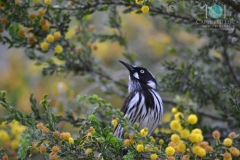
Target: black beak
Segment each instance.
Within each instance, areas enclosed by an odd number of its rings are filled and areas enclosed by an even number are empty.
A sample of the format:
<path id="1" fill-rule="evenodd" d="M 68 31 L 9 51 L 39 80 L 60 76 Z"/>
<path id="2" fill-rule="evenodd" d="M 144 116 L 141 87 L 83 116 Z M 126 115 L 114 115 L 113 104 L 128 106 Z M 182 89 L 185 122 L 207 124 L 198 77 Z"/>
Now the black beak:
<path id="1" fill-rule="evenodd" d="M 135 68 L 131 65 L 123 61 L 119 60 L 119 62 L 121 62 L 131 73 L 134 69 Z"/>

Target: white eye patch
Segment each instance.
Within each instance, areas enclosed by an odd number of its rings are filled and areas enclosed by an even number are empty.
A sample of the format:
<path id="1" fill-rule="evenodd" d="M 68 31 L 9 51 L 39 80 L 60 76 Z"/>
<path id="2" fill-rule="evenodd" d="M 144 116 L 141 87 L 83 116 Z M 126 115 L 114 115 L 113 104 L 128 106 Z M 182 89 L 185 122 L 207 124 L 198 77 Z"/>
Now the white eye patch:
<path id="1" fill-rule="evenodd" d="M 136 71 L 133 75 L 135 78 L 139 79 L 139 75 Z"/>
<path id="2" fill-rule="evenodd" d="M 140 73 L 144 73 L 144 70 L 140 70 Z"/>

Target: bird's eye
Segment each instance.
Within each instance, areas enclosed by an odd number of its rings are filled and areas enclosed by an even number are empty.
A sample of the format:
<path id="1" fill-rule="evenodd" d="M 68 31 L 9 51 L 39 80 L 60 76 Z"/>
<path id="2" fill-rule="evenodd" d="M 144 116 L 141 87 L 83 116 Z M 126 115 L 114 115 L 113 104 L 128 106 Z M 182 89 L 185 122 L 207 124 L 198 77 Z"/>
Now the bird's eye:
<path id="1" fill-rule="evenodd" d="M 140 73 L 144 73 L 144 70 L 140 70 Z"/>

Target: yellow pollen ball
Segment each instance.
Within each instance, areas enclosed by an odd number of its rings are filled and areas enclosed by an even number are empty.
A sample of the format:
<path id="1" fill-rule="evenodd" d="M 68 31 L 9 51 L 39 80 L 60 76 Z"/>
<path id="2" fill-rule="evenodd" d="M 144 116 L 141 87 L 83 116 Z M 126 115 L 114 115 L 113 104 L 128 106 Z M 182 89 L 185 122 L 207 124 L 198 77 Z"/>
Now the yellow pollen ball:
<path id="1" fill-rule="evenodd" d="M 171 156 L 175 153 L 175 149 L 172 147 L 170 146 L 165 149 L 165 153 L 169 156 Z"/>
<path id="2" fill-rule="evenodd" d="M 48 43 L 46 42 L 42 42 L 40 45 L 42 50 L 44 51 L 48 50 Z"/>
<path id="3" fill-rule="evenodd" d="M 183 139 L 187 139 L 189 137 L 190 133 L 191 132 L 187 129 L 184 129 L 180 131 L 180 135 Z"/>
<path id="4" fill-rule="evenodd" d="M 152 159 L 150 160 L 157 160 L 158 156 L 157 154 L 151 154 L 150 158 Z"/>
<path id="5" fill-rule="evenodd" d="M 70 144 L 74 144 L 74 139 L 73 138 L 69 138 L 68 141 Z"/>
<path id="6" fill-rule="evenodd" d="M 175 115 L 174 113 L 174 118 L 177 120 L 181 120 L 181 118 L 185 118 L 184 117 L 183 113 L 179 112 L 178 111 Z"/>
<path id="7" fill-rule="evenodd" d="M 232 146 L 232 139 L 229 138 L 225 138 L 223 144 L 228 147 L 231 146 Z"/>
<path id="8" fill-rule="evenodd" d="M 47 5 L 49 5 L 53 2 L 50 0 L 44 0 L 44 3 Z"/>
<path id="9" fill-rule="evenodd" d="M 115 129 L 118 124 L 118 121 L 115 119 L 113 119 L 111 123 L 112 123 L 112 124 Z"/>
<path id="10" fill-rule="evenodd" d="M 49 35 L 48 34 L 46 38 L 48 42 L 53 42 L 54 40 L 54 36 L 50 34 Z"/>
<path id="11" fill-rule="evenodd" d="M 46 11 L 42 8 L 41 7 L 38 11 L 38 14 L 42 16 L 45 15 Z"/>
<path id="12" fill-rule="evenodd" d="M 192 124 L 196 124 L 198 120 L 198 117 L 194 114 L 190 114 L 187 119 L 188 123 Z"/>
<path id="13" fill-rule="evenodd" d="M 85 152 L 86 154 L 90 154 L 92 151 L 92 149 L 90 148 L 86 149 Z"/>
<path id="14" fill-rule="evenodd" d="M 173 109 L 171 110 L 173 114 L 176 114 L 178 112 L 177 108 L 173 107 L 175 108 L 171 108 Z"/>
<path id="15" fill-rule="evenodd" d="M 184 152 L 186 149 L 186 145 L 182 142 L 178 144 L 177 147 L 177 152 L 181 153 L 185 153 Z"/>
<path id="16" fill-rule="evenodd" d="M 55 39 L 59 39 L 61 37 L 61 33 L 59 32 L 54 32 L 53 36 L 54 36 Z"/>
<path id="17" fill-rule="evenodd" d="M 200 129 L 196 128 L 197 129 L 192 130 L 192 133 L 201 134 L 202 134 L 202 131 Z"/>
<path id="18" fill-rule="evenodd" d="M 62 53 L 63 49 L 61 45 L 57 45 L 54 49 L 55 52 L 59 54 Z"/>
<path id="19" fill-rule="evenodd" d="M 148 13 L 149 11 L 149 7 L 145 5 L 144 7 L 143 5 L 141 9 L 143 13 Z"/>
<path id="20" fill-rule="evenodd" d="M 231 154 L 234 156 L 239 156 L 240 154 L 239 150 L 237 148 L 233 147 L 232 147 L 229 149 Z"/>
<path id="21" fill-rule="evenodd" d="M 195 143 L 199 143 L 203 140 L 203 136 L 201 134 L 197 134 L 193 133 L 189 135 L 191 136 L 189 138 L 191 142 Z"/>
<path id="22" fill-rule="evenodd" d="M 136 3 L 140 5 L 143 4 L 144 0 L 136 0 Z"/>
<path id="23" fill-rule="evenodd" d="M 172 134 L 171 137 L 171 141 L 176 142 L 174 143 L 178 143 L 180 140 L 180 139 L 179 135 L 175 134 Z"/>
<path id="24" fill-rule="evenodd" d="M 136 148 L 137 151 L 139 152 L 143 152 L 144 150 L 144 148 L 143 144 L 138 144 Z"/>
<path id="25" fill-rule="evenodd" d="M 170 127 L 172 130 L 179 131 L 177 130 L 181 129 L 181 124 L 178 122 L 180 121 L 174 120 L 170 122 Z"/>

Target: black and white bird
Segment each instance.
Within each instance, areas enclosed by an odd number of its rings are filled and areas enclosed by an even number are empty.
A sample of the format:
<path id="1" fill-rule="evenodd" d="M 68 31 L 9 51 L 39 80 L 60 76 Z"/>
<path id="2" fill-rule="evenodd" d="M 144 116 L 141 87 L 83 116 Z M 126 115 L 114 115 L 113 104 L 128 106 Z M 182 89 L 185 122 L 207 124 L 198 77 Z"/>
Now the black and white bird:
<path id="1" fill-rule="evenodd" d="M 124 102 L 122 107 L 121 110 L 124 114 L 124 117 L 128 116 L 129 117 L 129 121 L 134 124 L 136 122 L 140 123 L 139 124 L 139 129 L 142 129 L 146 127 L 148 128 L 148 136 L 150 136 L 154 131 L 159 123 L 160 120 L 163 114 L 163 105 L 162 100 L 156 89 L 157 89 L 157 85 L 156 81 L 150 71 L 145 68 L 133 66 L 123 61 L 119 61 L 129 70 L 129 80 L 128 91 L 129 95 L 128 96 Z M 120 123 L 116 128 L 114 134 L 117 137 L 123 139 L 125 130 L 121 127 Z"/>

